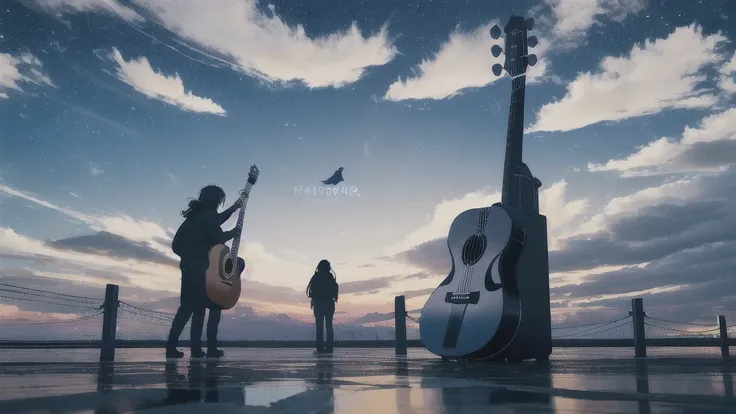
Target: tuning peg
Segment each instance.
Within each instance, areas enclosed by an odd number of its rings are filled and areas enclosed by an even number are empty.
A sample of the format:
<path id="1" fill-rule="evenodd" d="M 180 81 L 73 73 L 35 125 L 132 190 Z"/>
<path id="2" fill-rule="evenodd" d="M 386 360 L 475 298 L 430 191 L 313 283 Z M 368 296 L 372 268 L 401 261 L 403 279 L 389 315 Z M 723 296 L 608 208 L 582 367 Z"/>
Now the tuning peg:
<path id="1" fill-rule="evenodd" d="M 531 36 L 527 39 L 527 43 L 528 47 L 534 48 L 535 47 L 538 45 L 538 40 L 536 36 Z"/>
<path id="2" fill-rule="evenodd" d="M 534 24 L 534 19 L 532 18 L 527 18 L 525 22 L 527 30 L 529 31 L 533 30 Z"/>
<path id="3" fill-rule="evenodd" d="M 491 49 L 492 55 L 495 57 L 499 57 L 502 51 L 502 48 L 498 45 L 493 45 Z"/>
<path id="4" fill-rule="evenodd" d="M 499 64 L 494 64 L 492 67 L 492 71 L 495 76 L 500 76 L 502 71 L 502 66 Z"/>
<path id="5" fill-rule="evenodd" d="M 498 39 L 501 35 L 502 32 L 499 26 L 498 25 L 494 25 L 490 30 L 490 34 L 493 39 Z"/>
<path id="6" fill-rule="evenodd" d="M 535 54 L 531 54 L 527 56 L 528 65 L 533 66 L 537 63 L 538 60 L 536 55 Z"/>

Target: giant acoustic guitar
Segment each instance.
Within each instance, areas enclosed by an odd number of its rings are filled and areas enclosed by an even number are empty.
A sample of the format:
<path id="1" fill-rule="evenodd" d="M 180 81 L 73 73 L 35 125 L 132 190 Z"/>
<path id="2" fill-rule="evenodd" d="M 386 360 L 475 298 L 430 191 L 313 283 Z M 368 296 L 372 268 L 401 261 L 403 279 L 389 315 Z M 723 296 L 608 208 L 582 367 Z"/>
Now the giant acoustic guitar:
<path id="1" fill-rule="evenodd" d="M 490 358 L 501 354 L 514 339 L 521 321 L 521 307 L 515 272 L 526 238 L 525 229 L 513 220 L 509 209 L 534 210 L 538 205 L 535 194 L 541 183 L 532 176 L 522 158 L 523 116 L 525 75 L 527 67 L 536 63 L 536 56 L 528 54 L 528 46 L 534 47 L 538 40 L 534 37 L 527 38 L 527 31 L 533 27 L 533 20 L 513 15 L 505 27 L 505 61 L 503 67 L 499 64 L 493 66 L 493 73 L 498 77 L 504 68 L 512 79 L 512 88 L 503 177 L 502 202 L 488 207 L 470 209 L 459 214 L 451 225 L 447 240 L 452 262 L 451 272 L 428 299 L 422 310 L 420 321 L 420 336 L 425 347 L 431 352 L 444 358 Z M 490 30 L 494 40 L 500 38 L 501 30 L 497 25 Z M 491 50 L 495 58 L 500 55 L 502 47 L 495 45 Z"/>
<path id="2" fill-rule="evenodd" d="M 209 254 L 209 264 L 206 274 L 206 293 L 209 300 L 218 307 L 224 309 L 230 309 L 237 303 L 241 294 L 241 282 L 240 277 L 245 267 L 245 261 L 238 256 L 245 211 L 251 188 L 257 182 L 259 171 L 254 164 L 250 169 L 246 185 L 240 194 L 242 204 L 239 213 L 237 224 L 237 234 L 233 239 L 231 248 L 224 244 L 218 244 L 211 248 Z"/>

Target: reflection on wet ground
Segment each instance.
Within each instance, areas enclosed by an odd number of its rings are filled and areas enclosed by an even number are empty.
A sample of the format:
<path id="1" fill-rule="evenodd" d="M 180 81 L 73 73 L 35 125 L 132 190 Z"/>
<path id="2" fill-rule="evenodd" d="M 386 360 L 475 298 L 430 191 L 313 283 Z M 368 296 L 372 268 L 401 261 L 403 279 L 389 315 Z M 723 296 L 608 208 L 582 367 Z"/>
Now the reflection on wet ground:
<path id="1" fill-rule="evenodd" d="M 161 351 L 137 350 L 152 356 L 132 362 L 105 364 L 90 362 L 8 362 L 0 364 L 0 412 L 5 413 L 215 413 L 323 413 L 348 414 L 379 413 L 388 414 L 421 413 L 442 414 L 494 412 L 517 413 L 735 413 L 736 402 L 733 394 L 734 370 L 730 362 L 716 358 L 656 357 L 645 360 L 623 359 L 553 359 L 548 363 L 444 363 L 423 353 L 403 358 L 375 350 L 339 350 L 333 357 L 315 357 L 305 350 L 283 350 L 261 349 L 239 354 L 234 351 L 221 361 L 183 359 L 177 362 L 156 361 Z"/>

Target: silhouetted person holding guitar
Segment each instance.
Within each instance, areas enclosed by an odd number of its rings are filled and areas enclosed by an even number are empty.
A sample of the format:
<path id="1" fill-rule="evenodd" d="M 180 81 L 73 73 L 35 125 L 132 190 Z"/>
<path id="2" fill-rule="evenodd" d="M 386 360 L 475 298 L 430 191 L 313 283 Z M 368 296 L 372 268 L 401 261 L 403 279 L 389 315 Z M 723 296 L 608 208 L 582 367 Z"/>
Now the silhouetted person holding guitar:
<path id="1" fill-rule="evenodd" d="M 207 298 L 205 287 L 205 273 L 209 264 L 208 255 L 210 249 L 217 244 L 225 243 L 236 235 L 237 228 L 223 232 L 220 226 L 241 206 L 240 198 L 229 208 L 218 214 L 217 208 L 225 202 L 226 195 L 219 186 L 209 185 L 201 189 L 198 199 L 189 201 L 188 209 L 181 213 L 185 220 L 178 229 L 172 243 L 172 250 L 181 258 L 180 267 L 182 275 L 181 284 L 180 305 L 172 323 L 166 346 L 166 358 L 181 358 L 184 354 L 176 349 L 178 340 L 186 324 L 191 316 L 191 358 L 203 358 L 205 354 L 201 348 L 201 339 L 204 322 L 205 310 L 210 308 L 207 326 L 207 357 L 218 358 L 223 356 L 223 351 L 217 349 L 218 326 L 221 318 L 221 309 Z"/>
<path id="2" fill-rule="evenodd" d="M 306 293 L 311 300 L 311 307 L 313 308 L 316 321 L 316 353 L 332 353 L 333 349 L 334 334 L 332 322 L 335 311 L 335 304 L 338 299 L 338 286 L 335 275 L 331 268 L 330 262 L 326 260 L 321 260 L 318 265 L 307 287 Z M 325 348 L 324 332 L 325 327 L 327 336 Z"/>

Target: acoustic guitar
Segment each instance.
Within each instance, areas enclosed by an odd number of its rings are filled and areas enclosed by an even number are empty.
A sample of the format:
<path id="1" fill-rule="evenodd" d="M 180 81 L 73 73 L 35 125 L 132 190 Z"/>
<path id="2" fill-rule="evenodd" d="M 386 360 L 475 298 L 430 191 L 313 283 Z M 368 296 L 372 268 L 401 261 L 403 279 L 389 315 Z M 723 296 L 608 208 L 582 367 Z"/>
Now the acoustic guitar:
<path id="1" fill-rule="evenodd" d="M 525 229 L 513 221 L 510 209 L 534 210 L 538 205 L 535 194 L 541 183 L 533 177 L 522 160 L 523 117 L 525 76 L 527 67 L 536 63 L 536 56 L 528 54 L 528 47 L 534 47 L 538 40 L 534 37 L 527 38 L 527 31 L 532 29 L 534 21 L 513 15 L 505 27 L 505 61 L 503 67 L 496 63 L 492 68 L 494 75 L 500 76 L 503 68 L 511 76 L 512 84 L 503 176 L 502 202 L 488 207 L 470 209 L 459 214 L 451 224 L 447 240 L 452 262 L 450 273 L 428 299 L 422 310 L 420 321 L 420 336 L 425 347 L 431 352 L 444 358 L 490 358 L 500 355 L 514 339 L 521 320 L 521 309 L 515 271 L 526 239 Z M 500 37 L 501 29 L 495 25 L 490 32 L 494 40 Z M 495 44 L 490 51 L 496 58 L 501 54 L 501 47 Z"/>
<path id="2" fill-rule="evenodd" d="M 224 244 L 217 244 L 209 250 L 209 264 L 206 273 L 206 293 L 209 300 L 215 305 L 222 309 L 231 309 L 238 301 L 241 294 L 241 275 L 245 268 L 245 261 L 238 256 L 245 211 L 252 186 L 256 184 L 259 174 L 258 166 L 254 165 L 250 168 L 246 185 L 240 194 L 241 200 L 241 206 L 238 217 L 237 226 L 237 233 L 232 242 L 232 249 Z"/>

